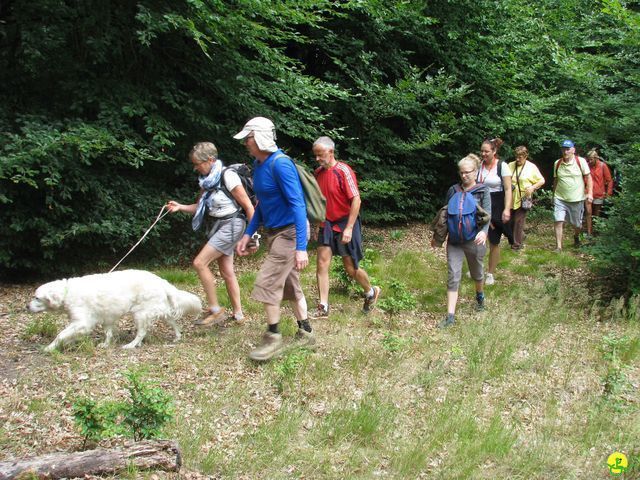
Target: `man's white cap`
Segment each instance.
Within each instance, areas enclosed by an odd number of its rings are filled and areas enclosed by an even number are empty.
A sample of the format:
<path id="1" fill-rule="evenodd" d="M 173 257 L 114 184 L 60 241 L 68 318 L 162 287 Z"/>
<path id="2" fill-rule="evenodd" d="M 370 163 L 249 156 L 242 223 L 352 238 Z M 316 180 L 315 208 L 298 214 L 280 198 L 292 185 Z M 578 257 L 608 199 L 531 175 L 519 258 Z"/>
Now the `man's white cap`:
<path id="1" fill-rule="evenodd" d="M 267 118 L 263 117 L 255 117 L 248 121 L 244 126 L 242 130 L 232 137 L 239 140 L 244 138 L 252 132 L 269 133 L 275 138 L 275 127 L 272 121 Z"/>

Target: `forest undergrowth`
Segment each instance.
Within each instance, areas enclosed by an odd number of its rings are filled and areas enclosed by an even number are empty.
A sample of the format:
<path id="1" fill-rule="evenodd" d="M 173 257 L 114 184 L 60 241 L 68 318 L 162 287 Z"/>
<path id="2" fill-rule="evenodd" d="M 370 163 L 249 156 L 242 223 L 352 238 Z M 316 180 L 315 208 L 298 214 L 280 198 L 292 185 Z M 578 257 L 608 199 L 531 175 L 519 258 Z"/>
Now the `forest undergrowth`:
<path id="1" fill-rule="evenodd" d="M 475 313 L 472 281 L 463 277 L 456 325 L 443 331 L 435 327 L 445 314 L 446 262 L 443 249 L 430 249 L 427 226 L 414 224 L 385 229 L 365 228 L 366 270 L 383 291 L 376 309 L 368 315 L 361 314 L 362 298 L 337 265 L 331 270 L 331 318 L 313 322 L 318 347 L 313 351 L 293 346 L 271 363 L 255 364 L 246 357 L 265 329 L 261 306 L 248 298 L 260 257 L 236 261 L 247 319 L 242 325 L 202 331 L 183 318 L 183 341 L 173 345 L 171 330 L 156 324 L 139 350 L 127 351 L 120 349 L 133 335 L 130 319 L 124 319 L 114 348 L 97 348 L 102 331 L 49 355 L 41 350 L 67 321 L 61 314 L 30 315 L 24 308 L 36 285 L 2 285 L 0 310 L 0 459 L 80 449 L 84 441 L 72 417 L 76 399 L 119 400 L 127 394 L 124 382 L 128 370 L 140 371 L 173 399 L 174 418 L 162 435 L 179 441 L 185 465 L 181 474 L 154 473 L 155 478 L 423 478 L 608 479 L 607 457 L 621 451 L 630 459 L 625 479 L 640 477 L 639 434 L 640 335 L 637 300 L 600 302 L 587 266 L 591 258 L 579 248 L 553 253 L 552 225 L 545 217 L 530 222 L 525 250 L 515 253 L 505 243 L 494 286 L 486 286 L 487 310 Z M 167 269 L 156 273 L 205 299 L 196 276 L 189 270 Z M 302 278 L 310 309 L 316 304 L 314 254 Z M 290 308 L 283 315 L 282 332 L 291 343 L 296 329 Z M 148 478 L 152 473 L 131 471 L 130 478 Z M 218 289 L 223 303 L 229 304 L 223 288 Z M 118 437 L 101 441 L 109 445 L 121 441 Z"/>

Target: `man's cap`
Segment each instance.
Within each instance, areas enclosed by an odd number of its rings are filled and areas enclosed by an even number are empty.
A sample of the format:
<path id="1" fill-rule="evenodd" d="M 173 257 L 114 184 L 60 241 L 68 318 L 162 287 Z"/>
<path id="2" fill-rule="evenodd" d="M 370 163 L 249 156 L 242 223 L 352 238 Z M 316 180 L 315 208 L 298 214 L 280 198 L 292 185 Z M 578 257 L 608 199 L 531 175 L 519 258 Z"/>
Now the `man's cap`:
<path id="1" fill-rule="evenodd" d="M 232 137 L 239 140 L 244 138 L 248 135 L 253 131 L 260 132 L 268 133 L 273 133 L 275 129 L 273 122 L 267 118 L 263 117 L 254 117 L 245 124 L 243 128 L 240 132 Z"/>
<path id="2" fill-rule="evenodd" d="M 572 148 L 575 146 L 573 141 L 567 139 L 563 141 L 561 145 L 561 148 Z"/>

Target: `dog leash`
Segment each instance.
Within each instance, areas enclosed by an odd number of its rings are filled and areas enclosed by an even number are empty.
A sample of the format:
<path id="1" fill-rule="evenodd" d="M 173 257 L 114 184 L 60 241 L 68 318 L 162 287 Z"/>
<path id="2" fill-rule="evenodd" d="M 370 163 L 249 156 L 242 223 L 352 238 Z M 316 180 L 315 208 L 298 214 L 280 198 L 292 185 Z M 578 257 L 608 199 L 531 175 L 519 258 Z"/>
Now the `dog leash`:
<path id="1" fill-rule="evenodd" d="M 169 213 L 168 209 L 165 213 L 166 205 L 163 205 L 158 215 L 155 220 L 138 241 L 120 260 L 108 273 L 113 272 L 128 255 L 140 244 L 155 225 L 165 216 Z"/>

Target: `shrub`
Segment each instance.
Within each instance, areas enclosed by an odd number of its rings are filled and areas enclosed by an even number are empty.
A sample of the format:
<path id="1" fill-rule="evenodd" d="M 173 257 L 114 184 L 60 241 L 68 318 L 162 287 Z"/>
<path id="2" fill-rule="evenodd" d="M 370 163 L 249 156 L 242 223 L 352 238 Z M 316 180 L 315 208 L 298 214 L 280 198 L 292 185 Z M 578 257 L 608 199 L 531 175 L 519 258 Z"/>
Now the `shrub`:
<path id="1" fill-rule="evenodd" d="M 87 398 L 79 398 L 72 406 L 75 422 L 84 438 L 83 448 L 88 441 L 96 441 L 118 435 L 130 437 L 137 441 L 142 439 L 155 438 L 159 436 L 164 426 L 173 419 L 174 412 L 172 398 L 160 388 L 143 381 L 139 372 L 128 372 L 124 374 L 129 382 L 127 389 L 129 393 L 129 401 L 115 401 L 107 400 L 99 403 Z"/>

